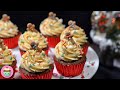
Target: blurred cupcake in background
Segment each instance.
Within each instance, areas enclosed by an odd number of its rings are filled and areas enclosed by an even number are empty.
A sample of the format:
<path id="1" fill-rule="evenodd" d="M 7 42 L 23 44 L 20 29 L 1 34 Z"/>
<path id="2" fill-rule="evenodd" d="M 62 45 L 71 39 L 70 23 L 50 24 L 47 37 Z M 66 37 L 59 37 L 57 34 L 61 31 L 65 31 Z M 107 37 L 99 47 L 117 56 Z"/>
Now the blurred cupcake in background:
<path id="1" fill-rule="evenodd" d="M 56 17 L 56 14 L 52 12 L 50 12 L 48 18 L 47 18 L 43 21 L 41 22 L 40 26 L 40 30 L 42 34 L 46 37 L 47 37 L 48 42 L 49 46 L 54 48 L 56 45 L 60 40 L 60 35 L 65 28 L 65 25 L 63 25 L 63 19 L 58 19 L 60 18 Z"/>
<path id="2" fill-rule="evenodd" d="M 32 49 L 27 51 L 22 55 L 21 62 L 19 69 L 22 79 L 51 79 L 52 77 L 54 66 L 50 59 L 45 53 L 42 49 L 40 49 L 36 43 L 32 44 L 31 43 Z"/>
<path id="3" fill-rule="evenodd" d="M 24 32 L 20 37 L 18 43 L 20 50 L 21 54 L 25 53 L 26 51 L 31 49 L 32 48 L 31 45 L 32 42 L 37 43 L 39 48 L 40 48 L 46 51 L 46 54 L 48 50 L 46 49 L 48 49 L 48 45 L 47 38 L 44 37 L 40 32 L 35 29 L 35 25 L 31 23 L 28 23 L 27 26 L 27 31 Z"/>
<path id="4" fill-rule="evenodd" d="M 69 35 L 66 35 L 65 39 L 62 40 L 56 45 L 55 50 L 55 57 L 54 59 L 57 70 L 61 75 L 68 77 L 72 77 L 77 76 L 81 74 L 83 70 L 85 62 L 86 62 L 86 57 L 83 53 L 83 51 L 80 45 L 79 44 L 75 44 L 77 43 L 73 41 L 75 40 L 71 37 L 73 37 L 69 32 Z"/>
<path id="5" fill-rule="evenodd" d="M 69 26 L 62 32 L 60 38 L 61 40 L 65 39 L 65 38 L 68 32 L 69 33 L 72 35 L 72 38 L 76 44 L 80 45 L 83 49 L 84 54 L 86 55 L 87 53 L 88 47 L 89 45 L 87 40 L 88 38 L 86 36 L 85 32 L 81 27 L 77 26 L 75 21 L 70 20 L 68 23 Z"/>
<path id="6" fill-rule="evenodd" d="M 10 51 L 6 45 L 4 45 L 4 41 L 1 39 L 0 38 L 0 73 L 1 71 L 2 67 L 8 65 L 6 66 L 11 66 L 13 69 L 13 75 L 9 78 L 7 79 L 13 79 L 13 77 L 16 71 L 16 64 L 17 62 L 15 58 L 12 54 L 11 49 Z M 0 74 L 0 79 L 5 79 L 5 77 L 3 77 L 1 73 Z"/>
<path id="7" fill-rule="evenodd" d="M 17 47 L 18 45 L 18 40 L 21 33 L 18 29 L 19 28 L 10 21 L 10 16 L 6 15 L 8 14 L 3 14 L 2 19 L 0 21 L 0 38 L 3 39 L 3 40 L 6 46 L 7 44 L 8 48 L 12 49 L 13 48 Z"/>

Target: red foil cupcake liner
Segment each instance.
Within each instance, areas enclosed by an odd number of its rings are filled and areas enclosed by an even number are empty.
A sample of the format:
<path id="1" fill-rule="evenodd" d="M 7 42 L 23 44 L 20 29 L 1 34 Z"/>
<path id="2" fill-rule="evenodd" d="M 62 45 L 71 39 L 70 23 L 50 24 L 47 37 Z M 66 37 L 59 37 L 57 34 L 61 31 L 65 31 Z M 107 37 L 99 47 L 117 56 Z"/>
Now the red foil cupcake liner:
<path id="1" fill-rule="evenodd" d="M 48 47 L 43 49 L 44 52 L 45 50 L 45 54 L 48 55 L 49 49 L 50 49 L 49 46 Z"/>
<path id="2" fill-rule="evenodd" d="M 82 73 L 84 66 L 84 65 L 86 61 L 76 64 L 66 65 L 64 65 L 60 63 L 56 60 L 54 60 L 55 62 L 56 68 L 59 73 L 64 76 L 68 77 L 72 77 L 80 75 Z"/>
<path id="3" fill-rule="evenodd" d="M 89 45 L 87 43 L 83 45 L 83 54 L 86 55 L 88 50 Z"/>
<path id="4" fill-rule="evenodd" d="M 19 48 L 21 56 L 27 51 L 24 51 L 20 49 Z"/>
<path id="5" fill-rule="evenodd" d="M 18 35 L 12 38 L 3 38 L 3 40 L 6 46 L 8 46 L 9 49 L 12 49 L 18 46 L 18 40 L 21 34 L 20 32 Z"/>
<path id="6" fill-rule="evenodd" d="M 40 74 L 34 75 L 36 74 L 33 75 L 31 74 L 27 75 L 29 74 L 24 74 L 21 70 L 20 72 L 22 79 L 51 79 L 53 74 L 53 72 L 54 66 L 53 69 L 49 70 L 51 71 L 38 75 Z"/>
<path id="7" fill-rule="evenodd" d="M 1 69 L 0 72 L 0 79 L 15 79 L 13 78 L 16 72 L 16 67 L 18 66 L 14 65 L 16 66 L 12 66 L 13 70 L 13 74 L 10 78 L 6 78 L 1 75 Z"/>
<path id="8" fill-rule="evenodd" d="M 45 51 L 46 55 L 48 55 L 49 49 L 48 49 L 46 50 Z"/>
<path id="9" fill-rule="evenodd" d="M 48 46 L 54 48 L 55 48 L 55 47 L 60 41 L 60 37 L 46 37 L 48 42 Z"/>

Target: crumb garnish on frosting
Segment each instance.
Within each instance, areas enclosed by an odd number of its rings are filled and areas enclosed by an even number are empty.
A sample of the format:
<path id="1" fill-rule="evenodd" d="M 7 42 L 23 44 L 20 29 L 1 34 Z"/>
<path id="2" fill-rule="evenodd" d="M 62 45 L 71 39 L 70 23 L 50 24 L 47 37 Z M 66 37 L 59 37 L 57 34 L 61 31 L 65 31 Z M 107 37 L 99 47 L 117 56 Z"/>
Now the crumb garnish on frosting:
<path id="1" fill-rule="evenodd" d="M 10 38 L 15 36 L 19 34 L 18 33 L 19 31 L 17 26 L 13 24 L 10 20 L 10 16 L 6 15 L 8 14 L 4 14 L 3 13 L 2 18 L 0 21 L 0 38 Z"/>
<path id="2" fill-rule="evenodd" d="M 31 45 L 31 49 L 36 50 L 39 52 L 42 52 L 42 49 L 38 47 L 38 43 L 32 42 Z"/>

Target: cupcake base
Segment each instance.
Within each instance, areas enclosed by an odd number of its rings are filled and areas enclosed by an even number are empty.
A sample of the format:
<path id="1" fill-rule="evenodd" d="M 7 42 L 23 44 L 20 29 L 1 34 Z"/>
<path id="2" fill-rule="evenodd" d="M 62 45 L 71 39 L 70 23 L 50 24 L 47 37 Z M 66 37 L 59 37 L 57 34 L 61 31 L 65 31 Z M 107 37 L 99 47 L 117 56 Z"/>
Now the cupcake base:
<path id="1" fill-rule="evenodd" d="M 16 37 L 10 38 L 2 38 L 6 46 L 8 46 L 9 49 L 12 49 L 18 46 L 18 40 L 21 34 L 21 32 L 19 32 L 18 35 L 14 36 Z"/>
<path id="2" fill-rule="evenodd" d="M 56 48 L 55 47 L 60 41 L 60 37 L 55 36 L 57 37 L 53 36 L 54 37 L 50 36 L 52 37 L 48 36 L 44 36 L 46 37 L 48 42 L 48 46 L 52 48 Z"/>
<path id="3" fill-rule="evenodd" d="M 19 69 L 22 79 L 51 79 L 52 78 L 54 66 L 52 64 L 50 69 L 45 71 L 41 73 L 30 73 L 24 69 L 20 67 Z"/>
<path id="4" fill-rule="evenodd" d="M 88 50 L 89 44 L 90 43 L 85 43 L 83 46 L 83 54 L 86 55 Z"/>
<path id="5" fill-rule="evenodd" d="M 64 60 L 59 60 L 59 61 L 55 58 L 57 57 L 54 57 L 54 61 L 56 66 L 57 71 L 62 75 L 68 77 L 72 77 L 77 76 L 81 74 L 83 70 L 85 62 L 86 62 L 86 58 L 84 57 L 80 60 L 73 62 L 69 63 L 62 61 Z"/>
<path id="6" fill-rule="evenodd" d="M 0 72 L 0 79 L 15 79 L 12 77 L 14 77 L 16 70 L 16 66 L 17 68 L 16 64 L 17 62 L 15 60 L 11 66 L 13 69 L 13 74 L 10 78 L 6 78 L 1 75 L 1 69 Z"/>

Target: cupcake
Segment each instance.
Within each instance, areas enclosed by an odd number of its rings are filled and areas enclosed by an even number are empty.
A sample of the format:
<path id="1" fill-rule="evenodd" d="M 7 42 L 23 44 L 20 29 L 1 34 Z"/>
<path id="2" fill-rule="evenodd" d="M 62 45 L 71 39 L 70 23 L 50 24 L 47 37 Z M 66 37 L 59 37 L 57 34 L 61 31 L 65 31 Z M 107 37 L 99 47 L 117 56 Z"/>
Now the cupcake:
<path id="1" fill-rule="evenodd" d="M 72 35 L 67 35 L 65 39 L 62 40 L 56 45 L 55 50 L 55 54 L 54 61 L 58 72 L 62 75 L 68 77 L 72 77 L 77 76 L 81 74 L 83 70 L 85 62 L 86 62 L 86 57 L 83 53 L 83 51 L 80 45 L 75 43 L 72 37 Z"/>
<path id="2" fill-rule="evenodd" d="M 65 39 L 65 38 L 68 32 L 69 33 L 73 36 L 72 38 L 76 44 L 79 44 L 83 49 L 84 54 L 86 55 L 88 48 L 89 45 L 87 39 L 86 35 L 84 31 L 81 27 L 77 26 L 75 21 L 71 21 L 71 19 L 68 23 L 69 26 L 62 32 L 60 38 L 61 40 Z"/>
<path id="3" fill-rule="evenodd" d="M 48 43 L 50 47 L 54 48 L 56 45 L 60 40 L 60 35 L 65 28 L 65 25 L 61 24 L 63 23 L 63 19 L 58 19 L 60 18 L 56 17 L 56 14 L 52 12 L 50 12 L 48 18 L 47 18 L 42 22 L 41 22 L 40 26 L 40 30 L 43 35 L 47 37 Z"/>
<path id="4" fill-rule="evenodd" d="M 37 44 L 32 45 L 34 44 L 30 45 L 32 46 L 32 49 L 27 51 L 22 55 L 21 64 L 19 68 L 19 69 L 22 79 L 51 79 L 52 77 L 54 67 L 50 60 L 50 58 L 46 55 L 44 51 L 37 46 Z"/>
<path id="5" fill-rule="evenodd" d="M 27 26 L 27 31 L 24 32 L 20 37 L 18 43 L 20 50 L 21 54 L 24 54 L 26 51 L 31 49 L 31 43 L 33 42 L 38 44 L 38 47 L 44 50 L 46 50 L 46 54 L 47 53 L 48 45 L 47 38 L 46 38 L 39 32 L 35 29 L 35 25 L 30 23 L 28 23 Z"/>
<path id="6" fill-rule="evenodd" d="M 10 16 L 9 16 L 5 14 L 1 17 L 3 18 L 0 20 L 0 38 L 3 39 L 3 40 L 6 46 L 7 44 L 8 48 L 12 49 L 13 48 L 17 47 L 18 45 L 18 40 L 21 33 L 19 31 L 17 26 L 13 24 L 10 20 Z"/>
<path id="7" fill-rule="evenodd" d="M 4 45 L 4 42 L 1 38 L 0 40 L 0 73 L 1 71 L 2 67 L 8 65 L 6 66 L 11 66 L 13 69 L 13 75 L 9 78 L 12 79 L 14 75 L 16 70 L 15 71 L 16 67 L 16 60 L 14 56 L 13 56 L 11 51 L 9 50 L 7 46 Z M 2 76 L 1 72 L 0 75 L 0 79 L 6 79 Z"/>

